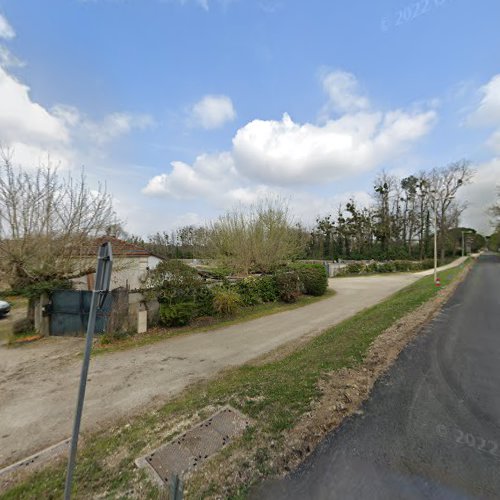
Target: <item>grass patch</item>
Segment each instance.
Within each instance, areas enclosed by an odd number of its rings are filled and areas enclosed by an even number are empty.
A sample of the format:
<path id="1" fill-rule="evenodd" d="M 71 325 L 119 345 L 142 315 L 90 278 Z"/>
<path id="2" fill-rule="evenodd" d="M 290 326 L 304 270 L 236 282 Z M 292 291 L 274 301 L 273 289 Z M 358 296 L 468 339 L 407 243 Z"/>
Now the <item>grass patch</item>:
<path id="1" fill-rule="evenodd" d="M 203 418 L 203 410 L 229 403 L 255 419 L 257 424 L 248 430 L 241 440 L 223 451 L 220 460 L 228 456 L 237 448 L 249 453 L 257 467 L 244 486 L 223 493 L 225 497 L 244 498 L 247 486 L 260 477 L 275 473 L 266 448 L 257 447 L 256 443 L 266 442 L 278 447 L 285 431 L 293 427 L 319 396 L 318 381 L 327 373 L 345 367 L 353 367 L 361 362 L 373 340 L 396 321 L 433 297 L 437 292 L 432 276 L 426 276 L 380 303 L 327 330 L 285 358 L 258 366 L 246 365 L 225 372 L 214 380 L 201 383 L 187 390 L 159 410 L 135 419 L 128 424 L 89 436 L 79 454 L 75 477 L 76 486 L 75 497 L 138 498 L 160 498 L 156 487 L 134 465 L 134 458 L 170 439 L 175 422 L 199 414 Z M 26 481 L 3 494 L 1 499 L 34 498 L 59 498 L 62 494 L 64 482 L 64 464 L 32 474 Z M 189 485 L 191 497 L 200 498 L 219 492 L 221 487 L 216 481 L 199 480 Z M 439 273 L 444 287 L 462 271 L 463 266 Z M 108 460 L 111 455 L 121 457 L 112 463 Z"/>
<path id="2" fill-rule="evenodd" d="M 128 349 L 150 344 L 176 336 L 210 331 L 216 329 L 239 324 L 245 322 L 281 312 L 288 311 L 309 305 L 322 300 L 327 299 L 335 295 L 335 291 L 328 289 L 324 295 L 318 297 L 314 296 L 304 295 L 300 296 L 295 303 L 271 302 L 251 306 L 241 307 L 236 316 L 231 318 L 210 318 L 210 324 L 204 324 L 199 326 L 189 325 L 184 327 L 168 328 L 154 328 L 143 334 L 138 334 L 126 335 L 121 338 L 113 340 L 112 343 L 103 345 L 97 339 L 97 343 L 93 348 L 93 355 L 97 355 L 105 353 Z"/>

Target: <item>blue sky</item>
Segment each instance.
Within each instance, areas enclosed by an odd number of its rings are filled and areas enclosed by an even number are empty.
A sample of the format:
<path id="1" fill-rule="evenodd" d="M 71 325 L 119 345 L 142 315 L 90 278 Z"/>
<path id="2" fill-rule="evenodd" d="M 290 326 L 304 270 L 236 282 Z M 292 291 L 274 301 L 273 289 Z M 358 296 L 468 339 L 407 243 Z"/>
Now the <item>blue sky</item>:
<path id="1" fill-rule="evenodd" d="M 495 185 L 500 179 L 500 76 L 499 2 L 491 0 L 354 1 L 216 0 L 50 0 L 38 2 L 0 0 L 0 143 L 13 148 L 19 164 L 35 166 L 47 153 L 65 169 L 85 167 L 91 183 L 105 182 L 116 199 L 117 211 L 130 231 L 144 235 L 186 223 L 201 223 L 237 203 L 249 203 L 276 193 L 288 199 L 296 216 L 307 221 L 335 209 L 338 203 L 353 194 L 367 204 L 373 178 L 381 169 L 404 175 L 468 157 L 477 169 L 475 184 L 464 189 L 463 198 L 470 203 L 463 222 L 487 230 L 486 206 L 494 201 Z"/>

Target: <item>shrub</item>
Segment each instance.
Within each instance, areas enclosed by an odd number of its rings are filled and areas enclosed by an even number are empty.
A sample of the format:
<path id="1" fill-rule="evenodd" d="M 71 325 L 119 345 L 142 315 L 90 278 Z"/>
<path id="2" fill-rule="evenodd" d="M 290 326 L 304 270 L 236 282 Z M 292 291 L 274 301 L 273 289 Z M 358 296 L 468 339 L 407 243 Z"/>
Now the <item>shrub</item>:
<path id="1" fill-rule="evenodd" d="M 346 273 L 351 274 L 358 274 L 362 273 L 365 267 L 362 263 L 352 263 L 347 265 L 346 269 Z"/>
<path id="2" fill-rule="evenodd" d="M 213 299 L 214 295 L 211 289 L 206 285 L 202 285 L 196 292 L 195 297 L 196 311 L 195 316 L 210 316 L 214 314 Z"/>
<path id="3" fill-rule="evenodd" d="M 242 304 L 246 306 L 250 306 L 262 303 L 262 299 L 260 293 L 259 283 L 260 277 L 250 276 L 239 281 L 235 286 L 236 290 L 241 298 Z"/>
<path id="4" fill-rule="evenodd" d="M 184 302 L 186 303 L 170 304 L 161 304 L 160 309 L 160 323 L 166 326 L 184 326 L 188 324 L 194 316 L 196 310 L 196 306 L 194 302 Z"/>
<path id="5" fill-rule="evenodd" d="M 36 299 L 45 293 L 50 294 L 53 290 L 68 289 L 72 289 L 72 283 L 69 279 L 61 278 L 63 279 L 44 280 L 40 281 L 36 281 L 28 285 L 21 289 L 15 290 L 15 294 L 24 296 L 30 299 Z"/>
<path id="6" fill-rule="evenodd" d="M 396 270 L 395 266 L 393 262 L 387 262 L 383 263 L 379 263 L 377 266 L 377 271 L 381 273 L 388 273 L 393 272 Z"/>
<path id="7" fill-rule="evenodd" d="M 298 273 L 294 269 L 286 270 L 287 269 L 279 271 L 275 274 L 275 278 L 280 299 L 287 303 L 291 303 L 295 302 L 300 294 L 300 281 Z"/>
<path id="8" fill-rule="evenodd" d="M 144 283 L 147 290 L 146 295 L 151 295 L 157 298 L 159 302 L 171 305 L 180 303 L 193 302 L 199 289 L 204 285 L 195 269 L 178 260 L 171 259 L 162 262 L 153 270 L 149 272 Z"/>
<path id="9" fill-rule="evenodd" d="M 238 310 L 242 302 L 239 294 L 234 290 L 229 289 L 221 287 L 218 287 L 213 290 L 213 306 L 215 313 L 221 316 L 230 316 L 235 314 Z"/>
<path id="10" fill-rule="evenodd" d="M 397 260 L 393 262 L 394 270 L 397 272 L 405 272 L 414 270 L 414 263 L 410 261 L 401 260 Z"/>
<path id="11" fill-rule="evenodd" d="M 279 300 L 279 292 L 275 276 L 263 275 L 258 279 L 258 283 L 259 295 L 263 303 L 264 302 L 273 302 Z"/>
<path id="12" fill-rule="evenodd" d="M 297 271 L 304 292 L 309 295 L 320 296 L 324 294 L 328 287 L 328 280 L 324 266 L 320 264 L 297 264 L 292 267 Z"/>

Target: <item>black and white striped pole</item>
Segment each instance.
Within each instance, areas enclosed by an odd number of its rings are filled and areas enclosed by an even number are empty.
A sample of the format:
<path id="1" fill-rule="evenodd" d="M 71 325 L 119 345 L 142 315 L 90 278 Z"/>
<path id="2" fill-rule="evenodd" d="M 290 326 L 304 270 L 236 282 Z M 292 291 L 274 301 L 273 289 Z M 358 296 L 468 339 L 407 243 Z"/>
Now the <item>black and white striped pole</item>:
<path id="1" fill-rule="evenodd" d="M 109 291 L 112 267 L 112 251 L 110 242 L 105 242 L 99 248 L 98 253 L 95 284 L 92 292 L 86 336 L 86 343 L 84 356 L 81 373 L 77 403 L 72 435 L 65 486 L 64 499 L 69 500 L 71 495 L 73 475 L 76 459 L 78 441 L 88 372 L 93 339 L 95 328 L 97 311 L 103 306 L 106 296 Z"/>

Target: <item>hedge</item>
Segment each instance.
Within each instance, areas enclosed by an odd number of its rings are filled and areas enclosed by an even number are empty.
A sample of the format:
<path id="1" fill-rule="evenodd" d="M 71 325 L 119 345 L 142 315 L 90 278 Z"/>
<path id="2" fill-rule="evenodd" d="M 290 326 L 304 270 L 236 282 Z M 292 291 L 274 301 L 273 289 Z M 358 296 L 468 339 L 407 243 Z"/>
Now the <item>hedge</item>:
<path id="1" fill-rule="evenodd" d="M 295 264 L 291 267 L 297 271 L 301 284 L 303 292 L 308 295 L 319 296 L 324 295 L 328 287 L 328 279 L 325 267 L 320 264 Z"/>

